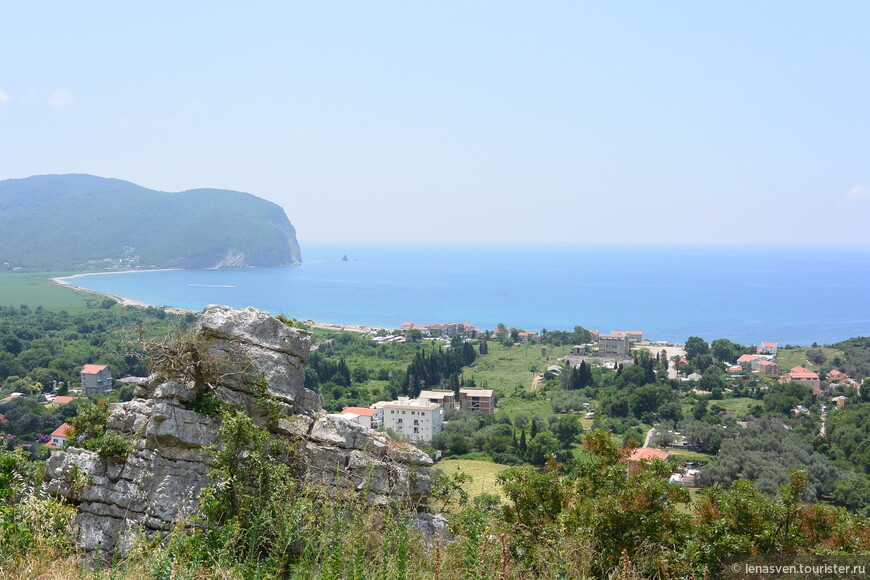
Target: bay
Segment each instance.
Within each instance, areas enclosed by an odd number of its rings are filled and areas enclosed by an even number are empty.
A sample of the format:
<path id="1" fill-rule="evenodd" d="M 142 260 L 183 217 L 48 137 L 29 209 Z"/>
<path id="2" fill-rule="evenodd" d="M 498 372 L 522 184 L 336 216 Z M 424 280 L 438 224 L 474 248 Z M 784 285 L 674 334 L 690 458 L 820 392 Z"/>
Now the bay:
<path id="1" fill-rule="evenodd" d="M 80 276 L 66 280 L 80 287 L 145 303 L 197 310 L 212 302 L 238 307 L 251 306 L 299 319 L 341 324 L 397 327 L 403 323 L 472 322 L 477 328 L 492 329 L 499 323 L 527 330 L 569 329 L 577 325 L 599 330 L 642 330 L 646 339 L 682 342 L 689 336 L 730 339 L 748 345 L 770 340 L 782 344 L 828 343 L 870 334 L 870 250 L 855 248 L 718 246 L 714 247 L 601 245 L 583 246 L 528 245 L 459 245 L 305 244 L 302 266 L 225 270 L 150 271 Z"/>

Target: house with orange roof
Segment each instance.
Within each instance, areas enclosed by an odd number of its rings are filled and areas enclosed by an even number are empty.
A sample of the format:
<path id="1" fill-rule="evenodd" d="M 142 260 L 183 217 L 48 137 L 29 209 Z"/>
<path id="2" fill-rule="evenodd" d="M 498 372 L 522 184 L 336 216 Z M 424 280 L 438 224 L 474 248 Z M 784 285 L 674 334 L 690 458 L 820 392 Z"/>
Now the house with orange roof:
<path id="1" fill-rule="evenodd" d="M 112 377 L 111 372 L 106 365 L 85 364 L 80 372 L 82 392 L 86 395 L 112 391 Z"/>
<path id="2" fill-rule="evenodd" d="M 345 419 L 354 422 L 370 429 L 377 429 L 383 425 L 383 409 L 378 409 L 355 407 L 346 407 L 340 413 Z"/>
<path id="3" fill-rule="evenodd" d="M 518 337 L 519 342 L 528 342 L 536 340 L 538 333 L 535 331 L 527 331 L 518 333 Z"/>
<path id="4" fill-rule="evenodd" d="M 61 449 L 65 446 L 72 434 L 73 430 L 72 426 L 67 423 L 64 423 L 50 434 L 51 440 L 46 446 L 52 449 Z"/>
<path id="5" fill-rule="evenodd" d="M 757 366 L 759 361 L 764 360 L 762 356 L 753 354 L 745 354 L 740 356 L 737 360 L 737 364 L 747 371 L 753 371 L 757 370 Z"/>
<path id="6" fill-rule="evenodd" d="M 777 352 L 777 346 L 778 346 L 776 342 L 762 342 L 758 348 L 758 353 L 764 355 L 770 355 L 776 358 Z"/>
<path id="7" fill-rule="evenodd" d="M 780 383 L 785 383 L 794 382 L 800 384 L 806 385 L 813 389 L 814 394 L 820 387 L 820 379 L 818 373 L 812 372 L 802 367 L 794 367 L 787 373 L 780 376 Z"/>
<path id="8" fill-rule="evenodd" d="M 501 339 L 510 336 L 510 332 L 508 328 L 503 330 L 496 328 L 496 329 L 492 331 L 492 337 L 496 339 Z"/>
<path id="9" fill-rule="evenodd" d="M 671 454 L 665 451 L 653 448 L 644 447 L 635 449 L 624 460 L 627 466 L 627 471 L 629 475 L 637 472 L 646 464 L 656 461 L 666 461 L 670 458 Z"/>
<path id="10" fill-rule="evenodd" d="M 78 399 L 78 397 L 68 396 L 56 396 L 44 405 L 47 408 L 55 408 L 61 405 L 67 404 L 72 402 Z"/>
<path id="11" fill-rule="evenodd" d="M 826 374 L 828 381 L 836 381 L 847 380 L 850 378 L 846 374 L 842 372 L 837 369 L 833 369 Z"/>

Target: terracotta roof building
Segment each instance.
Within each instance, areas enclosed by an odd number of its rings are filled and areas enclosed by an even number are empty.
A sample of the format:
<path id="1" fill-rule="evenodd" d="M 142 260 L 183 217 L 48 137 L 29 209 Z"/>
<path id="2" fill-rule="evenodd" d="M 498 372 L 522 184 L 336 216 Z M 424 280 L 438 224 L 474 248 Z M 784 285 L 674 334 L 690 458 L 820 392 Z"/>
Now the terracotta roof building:
<path id="1" fill-rule="evenodd" d="M 84 394 L 87 395 L 111 391 L 112 387 L 112 377 L 111 372 L 106 365 L 85 364 L 80 372 L 81 380 L 81 387 Z"/>

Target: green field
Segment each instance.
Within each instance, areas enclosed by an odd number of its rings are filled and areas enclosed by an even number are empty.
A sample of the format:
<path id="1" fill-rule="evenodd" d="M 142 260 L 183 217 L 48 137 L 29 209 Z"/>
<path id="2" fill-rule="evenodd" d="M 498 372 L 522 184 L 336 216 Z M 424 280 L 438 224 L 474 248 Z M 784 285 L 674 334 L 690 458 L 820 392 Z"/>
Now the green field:
<path id="1" fill-rule="evenodd" d="M 749 407 L 754 404 L 760 404 L 762 401 L 746 397 L 739 398 L 734 398 L 708 401 L 710 406 L 714 404 L 719 405 L 724 408 L 728 415 L 737 420 L 742 420 L 746 417 Z"/>
<path id="2" fill-rule="evenodd" d="M 71 311 L 88 309 L 88 301 L 94 301 L 94 295 L 60 286 L 52 282 L 51 278 L 70 274 L 58 273 L 19 273 L 5 272 L 0 274 L 0 306 L 18 306 L 25 304 L 31 307 L 42 307 L 51 310 L 64 310 Z"/>
<path id="3" fill-rule="evenodd" d="M 524 399 L 519 397 L 507 396 L 502 396 L 499 400 L 496 412 L 507 414 L 513 420 L 517 415 L 522 414 L 529 418 L 536 417 L 546 418 L 553 414 L 552 403 L 546 399 L 543 393 L 532 399 Z"/>
<path id="4" fill-rule="evenodd" d="M 789 349 L 779 348 L 777 352 L 777 362 L 780 366 L 782 372 L 786 372 L 790 369 L 796 366 L 802 366 L 810 370 L 815 371 L 819 369 L 819 365 L 815 365 L 809 362 L 806 357 L 806 351 L 809 349 L 805 347 L 797 347 Z M 820 347 L 826 356 L 828 364 L 835 356 L 840 356 L 844 353 L 836 349 L 827 347 Z"/>
<path id="5" fill-rule="evenodd" d="M 501 491 L 496 481 L 496 476 L 509 467 L 507 466 L 481 460 L 459 459 L 446 459 L 435 464 L 434 469 L 439 469 L 447 475 L 451 475 L 458 472 L 466 473 L 471 476 L 472 480 L 463 486 L 471 499 L 483 493 L 501 496 Z"/>
<path id="6" fill-rule="evenodd" d="M 465 371 L 464 378 L 467 384 L 473 378 L 476 384 L 505 393 L 519 386 L 529 390 L 535 375 L 544 371 L 548 366 L 559 363 L 558 358 L 566 356 L 570 351 L 570 346 L 547 346 L 548 356 L 541 356 L 541 344 L 518 344 L 508 348 L 496 341 L 488 341 L 489 353 L 476 361 L 473 367 Z"/>
<path id="7" fill-rule="evenodd" d="M 677 462 L 696 461 L 710 461 L 714 459 L 714 455 L 679 448 L 667 447 L 663 449 L 672 455 Z"/>

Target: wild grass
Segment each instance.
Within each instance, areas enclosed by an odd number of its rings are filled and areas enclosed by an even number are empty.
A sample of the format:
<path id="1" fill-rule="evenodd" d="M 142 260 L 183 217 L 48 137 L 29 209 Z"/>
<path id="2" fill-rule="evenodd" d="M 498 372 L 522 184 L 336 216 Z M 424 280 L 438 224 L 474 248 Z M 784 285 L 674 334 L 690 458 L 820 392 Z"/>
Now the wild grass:
<path id="1" fill-rule="evenodd" d="M 472 480 L 463 486 L 471 499 L 484 493 L 501 496 L 501 492 L 496 479 L 500 473 L 509 467 L 488 461 L 467 459 L 446 459 L 433 466 L 449 476 L 460 472 L 471 476 Z"/>
<path id="2" fill-rule="evenodd" d="M 505 347 L 499 341 L 488 341 L 489 350 L 488 354 L 480 357 L 463 375 L 466 383 L 470 382 L 473 377 L 475 384 L 481 385 L 485 384 L 487 388 L 507 392 L 519 386 L 530 390 L 535 375 L 544 371 L 549 365 L 558 364 L 557 358 L 566 356 L 570 351 L 570 346 L 547 346 L 547 356 L 541 356 L 541 344 L 517 344 L 511 347 Z"/>
<path id="3" fill-rule="evenodd" d="M 724 408 L 727 413 L 736 420 L 743 420 L 748 413 L 749 407 L 754 404 L 761 404 L 759 400 L 746 397 L 740 397 L 736 398 L 727 398 L 719 400 L 710 400 L 709 405 L 715 404 Z"/>
<path id="4" fill-rule="evenodd" d="M 790 369 L 796 366 L 801 366 L 813 371 L 817 371 L 821 366 L 811 363 L 806 357 L 806 352 L 812 347 L 795 347 L 793 348 L 779 348 L 777 352 L 777 362 L 780 366 L 782 372 L 786 372 Z M 825 364 L 829 364 L 835 356 L 842 356 L 843 352 L 837 349 L 828 347 L 819 347 L 824 353 L 827 359 Z"/>

